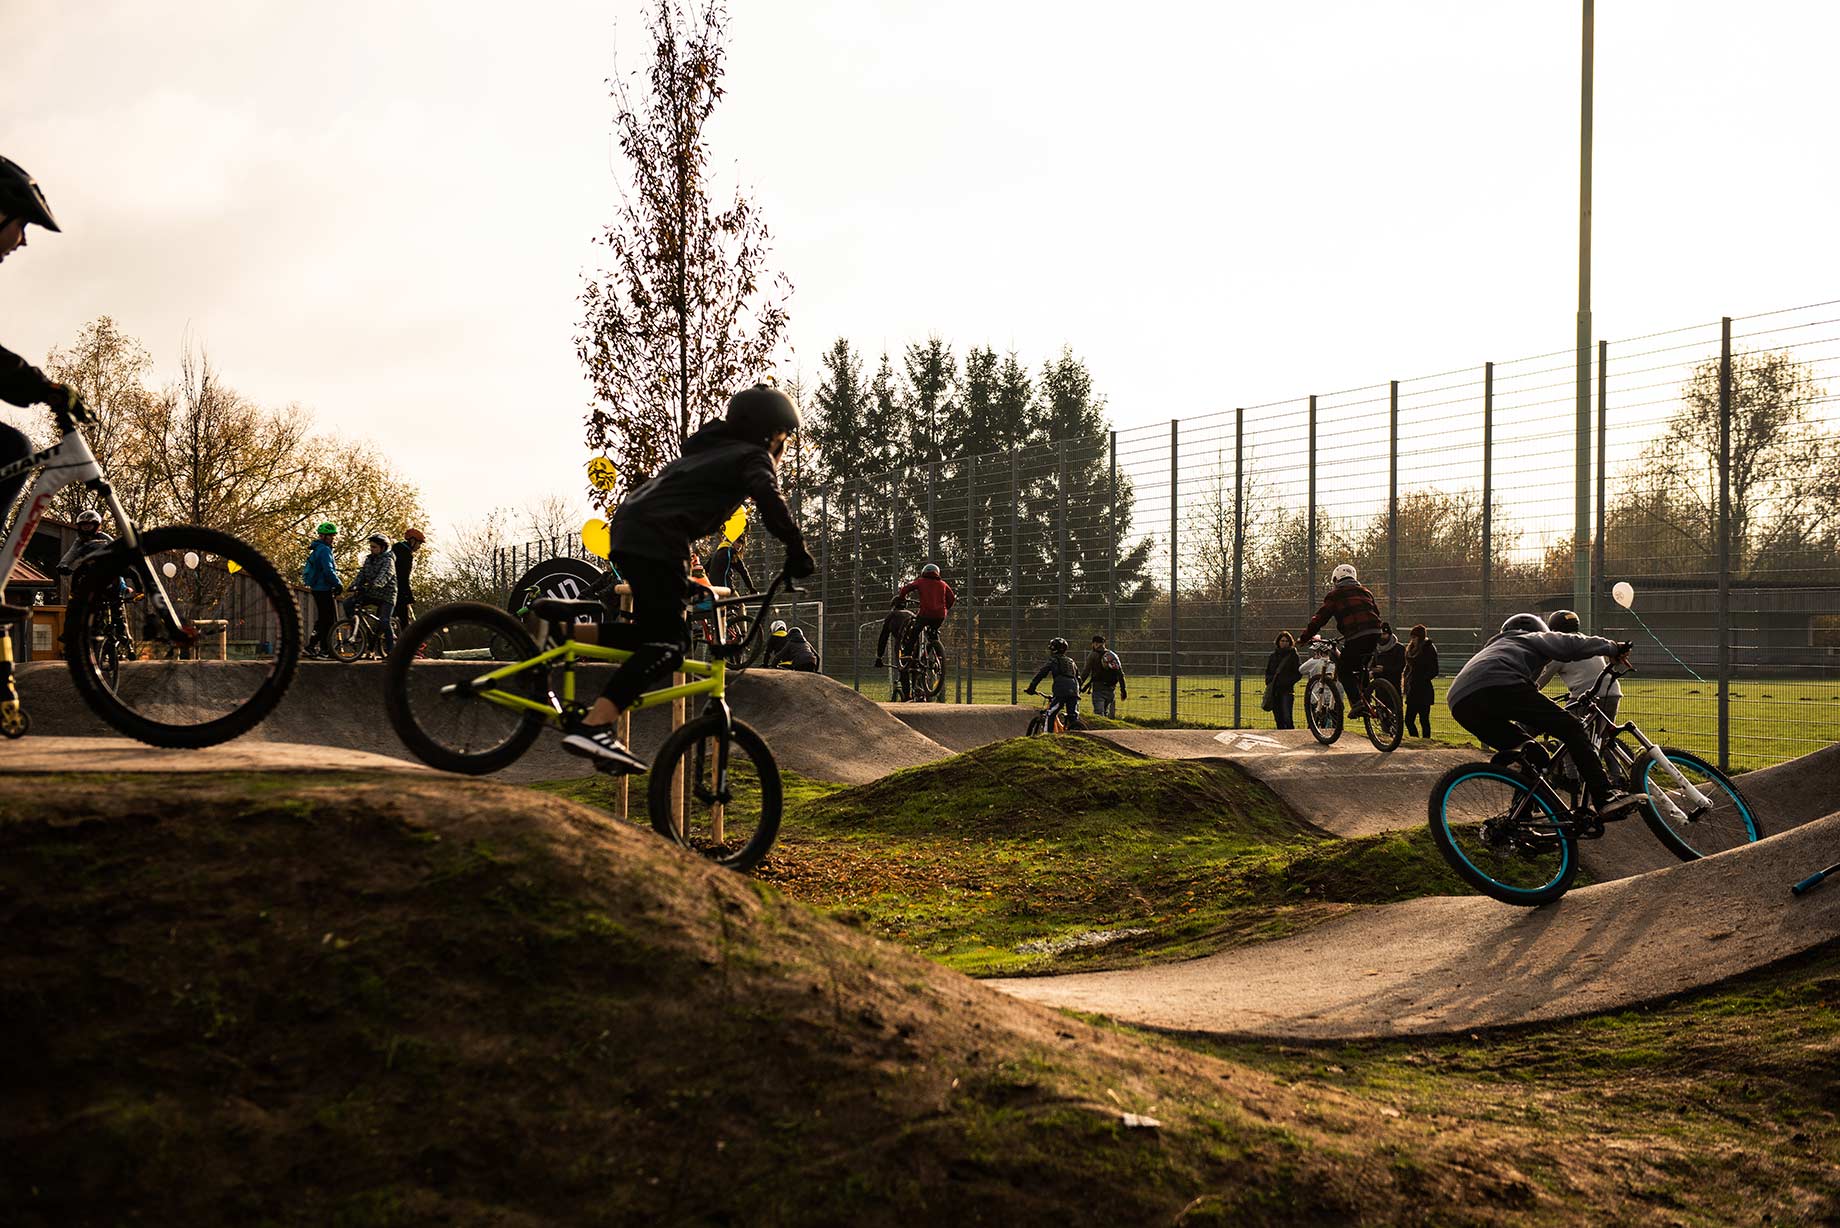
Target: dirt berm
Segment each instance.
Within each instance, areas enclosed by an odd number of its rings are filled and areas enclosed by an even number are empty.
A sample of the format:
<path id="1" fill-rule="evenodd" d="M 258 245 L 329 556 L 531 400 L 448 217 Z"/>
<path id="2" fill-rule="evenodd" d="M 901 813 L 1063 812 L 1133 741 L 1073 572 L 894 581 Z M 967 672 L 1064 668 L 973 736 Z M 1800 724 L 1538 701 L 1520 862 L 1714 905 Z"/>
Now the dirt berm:
<path id="1" fill-rule="evenodd" d="M 808 777 L 850 784 L 868 783 L 896 770 L 946 758 L 950 751 L 888 717 L 876 703 L 819 674 L 755 670 L 729 677 L 728 698 L 734 714 L 767 737 L 781 766 Z M 412 758 L 387 722 L 381 696 L 384 665 L 370 661 L 347 665 L 305 662 L 279 708 L 244 740 L 303 743 Z M 20 690 L 36 734 L 93 737 L 113 733 L 80 701 L 62 662 L 26 665 L 20 672 Z M 554 734 L 542 736 L 528 753 L 498 778 L 516 781 L 573 778 L 592 772 L 586 761 L 563 752 Z M 642 755 L 653 753 L 668 731 L 668 710 L 638 712 L 633 719 L 633 744 Z M 592 666 L 578 672 L 580 695 L 597 695 L 610 669 Z M 417 669 L 451 670 L 459 677 L 474 668 L 463 663 L 427 663 Z"/>
<path id="2" fill-rule="evenodd" d="M 855 931 L 585 808 L 504 785 L 425 773 L 338 776 L 189 775 L 184 807 L 173 806 L 171 777 L 0 775 L 0 1198 L 7 1225 L 498 1225 L 724 1224 L 805 1225 L 1499 1222 L 1628 1222 L 1645 1205 L 1629 1177 L 1571 1163 L 1566 1182 L 1531 1185 L 1516 1166 L 1564 1162 L 1559 1144 L 1511 1124 L 1431 1133 L 1370 1097 L 1152 1043 L 1020 1002 Z"/>

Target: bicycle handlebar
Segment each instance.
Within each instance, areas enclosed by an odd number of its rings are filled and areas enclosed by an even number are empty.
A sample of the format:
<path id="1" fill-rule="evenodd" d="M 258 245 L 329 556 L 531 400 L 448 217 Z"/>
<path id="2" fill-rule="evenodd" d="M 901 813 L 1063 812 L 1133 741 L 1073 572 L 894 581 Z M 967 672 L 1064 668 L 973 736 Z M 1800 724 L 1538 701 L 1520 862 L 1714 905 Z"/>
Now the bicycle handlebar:
<path id="1" fill-rule="evenodd" d="M 714 606 L 731 605 L 754 601 L 760 601 L 762 615 L 770 608 L 776 593 L 796 594 L 805 591 L 798 588 L 788 572 L 783 568 L 770 584 L 764 593 L 723 599 L 712 602 Z M 756 617 L 748 633 L 737 645 L 710 645 L 711 653 L 726 659 L 738 659 L 744 656 L 765 625 L 764 617 Z"/>

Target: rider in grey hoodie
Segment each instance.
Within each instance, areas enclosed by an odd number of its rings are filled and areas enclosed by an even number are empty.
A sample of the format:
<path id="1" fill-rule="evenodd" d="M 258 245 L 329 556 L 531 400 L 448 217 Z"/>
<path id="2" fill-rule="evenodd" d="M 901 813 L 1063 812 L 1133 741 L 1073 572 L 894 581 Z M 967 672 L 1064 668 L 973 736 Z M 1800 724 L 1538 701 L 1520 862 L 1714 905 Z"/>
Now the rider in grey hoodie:
<path id="1" fill-rule="evenodd" d="M 1540 693 L 1535 681 L 1547 664 L 1602 656 L 1621 661 L 1631 646 L 1598 637 L 1550 631 L 1536 614 L 1516 614 L 1503 623 L 1501 632 L 1468 661 L 1450 685 L 1446 700 L 1455 721 L 1487 745 L 1505 751 L 1527 742 L 1529 732 L 1560 738 L 1584 778 L 1590 802 L 1600 816 L 1607 816 L 1644 800 L 1644 794 L 1629 795 L 1613 788 L 1582 724 Z"/>

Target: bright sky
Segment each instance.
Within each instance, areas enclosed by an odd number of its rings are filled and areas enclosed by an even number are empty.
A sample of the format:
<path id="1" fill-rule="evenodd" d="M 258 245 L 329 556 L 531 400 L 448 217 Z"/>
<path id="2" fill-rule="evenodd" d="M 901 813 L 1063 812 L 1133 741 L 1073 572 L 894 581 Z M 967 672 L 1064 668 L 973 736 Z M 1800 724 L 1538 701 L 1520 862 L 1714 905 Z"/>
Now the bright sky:
<path id="1" fill-rule="evenodd" d="M 974 0 L 738 0 L 713 142 L 724 177 L 751 185 L 776 236 L 775 263 L 793 278 L 794 367 L 813 379 L 821 351 L 843 334 L 869 355 L 937 331 L 955 345 L 1013 346 L 1034 365 L 1065 342 L 1087 359 L 1120 427 L 1569 347 L 1575 312 L 1579 15 L 1577 3 L 1100 4 Z M 142 339 L 169 376 L 189 332 L 248 396 L 311 407 L 328 428 L 374 440 L 426 492 L 436 528 L 580 484 L 585 386 L 572 348 L 580 280 L 618 197 L 605 77 L 644 64 L 638 0 L 509 6 L 466 0 L 253 4 L 232 0 L 7 0 L 0 8 L 0 148 L 41 180 L 66 233 L 31 237 L 0 275 L 0 342 L 35 359 L 104 312 Z M 1830 156 L 1832 47 L 1840 40 L 1840 5 L 1622 0 L 1598 6 L 1594 309 L 1604 338 L 1840 296 L 1840 249 L 1831 235 L 1840 168 Z"/>

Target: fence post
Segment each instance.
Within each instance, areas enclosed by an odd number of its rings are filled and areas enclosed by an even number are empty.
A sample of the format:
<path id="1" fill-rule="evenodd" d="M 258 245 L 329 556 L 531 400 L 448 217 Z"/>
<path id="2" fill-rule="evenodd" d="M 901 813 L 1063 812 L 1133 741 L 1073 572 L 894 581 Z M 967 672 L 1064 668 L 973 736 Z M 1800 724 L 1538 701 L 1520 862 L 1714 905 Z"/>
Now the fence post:
<path id="1" fill-rule="evenodd" d="M 1019 554 L 1019 503 L 1018 454 L 1013 449 L 1010 453 L 1010 623 L 1011 705 L 1019 702 L 1019 593 L 1020 577 Z"/>
<path id="2" fill-rule="evenodd" d="M 1108 556 L 1107 589 L 1108 622 L 1107 627 L 1108 644 L 1116 653 L 1116 597 L 1117 514 L 1118 494 L 1117 469 L 1117 430 L 1108 430 L 1109 452 Z"/>
<path id="3" fill-rule="evenodd" d="M 830 616 L 831 607 L 828 599 L 829 561 L 829 538 L 828 487 L 820 492 L 820 520 L 819 533 L 820 541 L 819 564 L 820 612 L 820 635 L 825 633 L 824 621 Z"/>
<path id="4" fill-rule="evenodd" d="M 1307 499 L 1306 520 L 1307 532 L 1306 555 L 1306 589 L 1305 600 L 1308 608 L 1314 608 L 1319 597 L 1317 579 L 1317 396 L 1311 395 L 1308 400 L 1307 479 Z"/>
<path id="5" fill-rule="evenodd" d="M 1067 527 L 1067 499 L 1066 495 L 1067 477 L 1066 450 L 1067 442 L 1064 437 L 1057 443 L 1057 605 L 1064 619 L 1067 605 L 1068 569 Z"/>
<path id="6" fill-rule="evenodd" d="M 1722 771 L 1729 770 L 1730 719 L 1729 704 L 1731 657 L 1731 509 L 1730 504 L 1732 353 L 1730 317 L 1722 317 L 1719 380 L 1720 429 L 1719 434 L 1718 567 L 1718 638 L 1717 675 L 1718 763 Z"/>
<path id="7" fill-rule="evenodd" d="M 851 526 L 853 541 L 852 643 L 852 687 L 860 692 L 861 686 L 860 631 L 862 586 L 861 582 L 862 550 L 860 515 L 860 502 L 862 481 L 859 477 L 853 488 L 851 502 Z"/>
<path id="8" fill-rule="evenodd" d="M 927 476 L 928 562 L 938 563 L 939 559 L 936 507 L 936 488 L 937 462 L 929 462 Z"/>
<path id="9" fill-rule="evenodd" d="M 1178 604 L 1179 557 L 1178 550 L 1178 478 L 1179 420 L 1172 419 L 1170 425 L 1170 527 L 1169 550 L 1170 561 L 1169 686 L 1169 717 L 1173 722 L 1177 714 L 1178 643 L 1179 639 Z"/>
<path id="10" fill-rule="evenodd" d="M 1485 362 L 1484 380 L 1482 495 L 1481 548 L 1481 582 L 1479 632 L 1479 643 L 1487 641 L 1491 619 L 1492 549 L 1492 510 L 1493 496 L 1492 473 L 1493 411 L 1493 362 Z"/>
<path id="11" fill-rule="evenodd" d="M 1607 341 L 1600 340 L 1598 350 L 1597 411 L 1597 455 L 1594 569 L 1590 609 L 1590 628 L 1593 634 L 1601 634 L 1604 592 L 1607 580 L 1606 506 L 1607 430 Z"/>
<path id="12" fill-rule="evenodd" d="M 1244 408 L 1235 408 L 1235 444 L 1234 543 L 1232 569 L 1232 644 L 1231 659 L 1234 678 L 1233 687 L 1233 724 L 1236 729 L 1242 727 L 1242 693 L 1241 642 L 1242 638 L 1244 513 L 1243 498 L 1243 446 Z"/>
<path id="13" fill-rule="evenodd" d="M 976 455 L 967 458 L 967 539 L 966 543 L 967 565 L 966 579 L 969 628 L 965 658 L 964 702 L 974 702 L 975 672 L 978 626 L 977 621 L 976 578 L 978 538 L 976 528 Z"/>
<path id="14" fill-rule="evenodd" d="M 1403 602 L 1399 589 L 1398 560 L 1398 468 L 1399 446 L 1399 381 L 1391 379 L 1389 390 L 1389 506 L 1388 517 L 1389 533 L 1387 599 L 1396 630 Z"/>

